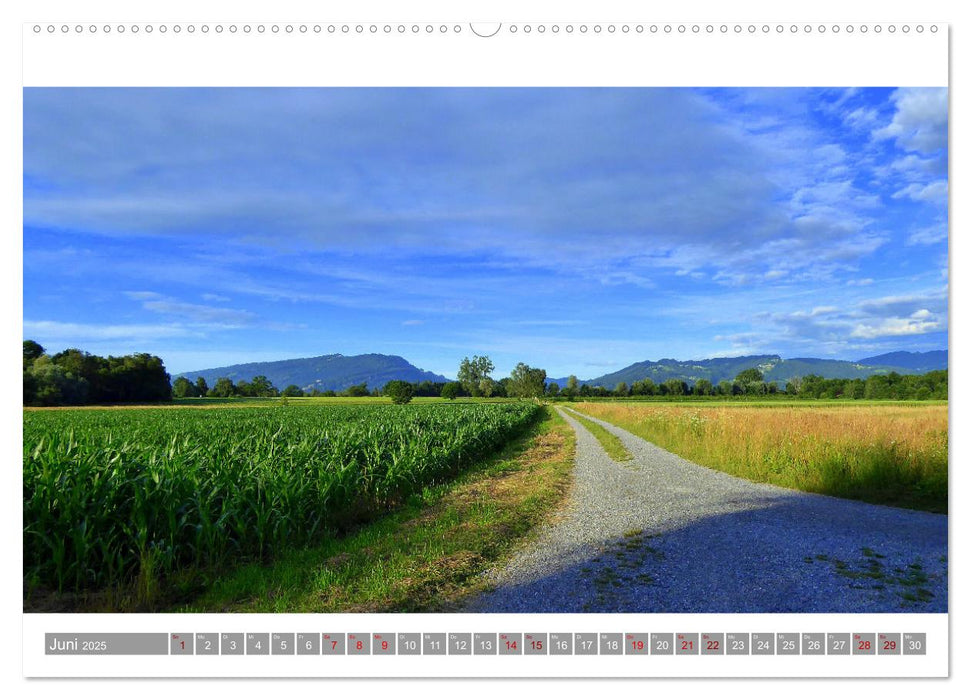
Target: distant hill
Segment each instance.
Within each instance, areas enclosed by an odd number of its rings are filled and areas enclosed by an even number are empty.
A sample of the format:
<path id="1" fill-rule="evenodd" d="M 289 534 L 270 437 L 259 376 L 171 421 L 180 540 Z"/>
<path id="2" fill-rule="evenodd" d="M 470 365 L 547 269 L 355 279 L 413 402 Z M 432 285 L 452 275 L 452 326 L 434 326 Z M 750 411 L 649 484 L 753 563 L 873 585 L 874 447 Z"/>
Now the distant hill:
<path id="1" fill-rule="evenodd" d="M 242 379 L 249 381 L 255 376 L 265 375 L 279 390 L 293 384 L 307 390 L 314 389 L 340 391 L 365 381 L 369 388 L 380 388 L 390 380 L 445 382 L 450 381 L 445 377 L 417 368 L 400 356 L 377 354 L 346 356 L 338 354 L 267 362 L 255 362 L 187 372 L 181 375 L 193 381 L 201 375 L 211 387 L 219 377 L 227 377 L 236 382 Z"/>
<path id="2" fill-rule="evenodd" d="M 869 365 L 898 367 L 907 369 L 914 373 L 924 373 L 935 370 L 948 369 L 948 350 L 919 353 L 903 351 L 883 354 L 858 360 L 860 364 Z"/>
<path id="3" fill-rule="evenodd" d="M 692 385 L 700 379 L 706 379 L 715 384 L 721 381 L 734 379 L 743 369 L 759 368 L 767 381 L 776 381 L 781 385 L 793 378 L 814 374 L 828 379 L 837 378 L 853 379 L 894 372 L 902 374 L 920 374 L 939 369 L 947 369 L 947 351 L 935 351 L 923 353 L 897 352 L 863 359 L 855 362 L 814 358 L 800 358 L 784 359 L 777 355 L 759 355 L 684 361 L 669 359 L 638 362 L 616 372 L 585 380 L 579 380 L 580 384 L 612 388 L 622 381 L 630 386 L 633 382 L 649 378 L 658 383 L 671 379 L 680 379 Z M 566 385 L 567 378 L 555 378 L 548 381 L 558 383 L 561 388 Z"/>

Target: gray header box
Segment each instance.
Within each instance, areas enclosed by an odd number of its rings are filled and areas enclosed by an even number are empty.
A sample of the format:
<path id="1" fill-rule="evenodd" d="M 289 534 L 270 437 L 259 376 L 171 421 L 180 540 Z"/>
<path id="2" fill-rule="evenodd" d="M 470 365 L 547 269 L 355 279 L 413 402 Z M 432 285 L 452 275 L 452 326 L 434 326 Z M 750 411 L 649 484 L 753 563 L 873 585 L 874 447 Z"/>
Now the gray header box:
<path id="1" fill-rule="evenodd" d="M 448 633 L 448 653 L 451 655 L 471 655 L 472 651 L 472 637 L 471 633 Z"/>
<path id="2" fill-rule="evenodd" d="M 499 655 L 522 655 L 522 633 L 500 633 L 498 641 L 499 651 Z"/>
<path id="3" fill-rule="evenodd" d="M 346 640 L 345 633 L 322 633 L 321 649 L 321 653 L 327 655 L 344 655 L 346 652 Z"/>
<path id="4" fill-rule="evenodd" d="M 197 655 L 219 655 L 219 635 L 216 633 L 196 633 L 195 638 L 195 650 Z"/>
<path id="5" fill-rule="evenodd" d="M 878 647 L 877 651 L 878 655 L 897 655 L 901 654 L 901 637 L 900 633 L 879 633 L 877 640 Z"/>
<path id="6" fill-rule="evenodd" d="M 295 637 L 294 633 L 273 633 L 271 637 L 271 649 L 273 655 L 291 655 L 295 654 Z"/>
<path id="7" fill-rule="evenodd" d="M 269 655 L 270 651 L 270 644 L 269 633 L 246 633 L 246 655 Z"/>
<path id="8" fill-rule="evenodd" d="M 674 633 L 651 633 L 651 655 L 674 655 Z"/>
<path id="9" fill-rule="evenodd" d="M 850 655 L 851 651 L 850 643 L 852 638 L 849 633 L 827 633 L 827 653 L 830 655 Z"/>
<path id="10" fill-rule="evenodd" d="M 779 655 L 800 655 L 800 637 L 799 633 L 777 633 L 776 638 L 776 653 Z"/>
<path id="11" fill-rule="evenodd" d="M 447 647 L 446 642 L 446 637 L 445 633 L 422 633 L 422 655 L 445 655 Z"/>
<path id="12" fill-rule="evenodd" d="M 852 651 L 853 655 L 875 655 L 876 639 L 874 633 L 854 633 L 852 636 Z"/>
<path id="13" fill-rule="evenodd" d="M 347 633 L 347 655 L 370 655 L 371 651 L 370 647 L 371 637 L 371 633 Z"/>
<path id="14" fill-rule="evenodd" d="M 372 638 L 372 644 L 373 654 L 378 655 L 396 655 L 395 635 L 392 633 L 373 633 Z"/>
<path id="15" fill-rule="evenodd" d="M 927 645 L 926 638 L 926 633 L 903 633 L 903 655 L 926 655 L 926 649 Z"/>
<path id="16" fill-rule="evenodd" d="M 170 655 L 193 655 L 194 651 L 194 635 L 190 633 L 174 633 L 170 635 Z"/>
<path id="17" fill-rule="evenodd" d="M 599 651 L 600 655 L 623 655 L 623 633 L 600 633 L 599 638 Z"/>
<path id="18" fill-rule="evenodd" d="M 421 655 L 421 633 L 398 633 L 397 638 L 397 651 L 398 655 Z"/>
<path id="19" fill-rule="evenodd" d="M 574 638 L 576 655 L 596 655 L 598 652 L 597 640 L 597 633 L 575 633 Z"/>
<path id="20" fill-rule="evenodd" d="M 752 633 L 751 638 L 751 653 L 754 655 L 775 655 L 775 637 L 774 633 L 766 633 Z"/>
<path id="21" fill-rule="evenodd" d="M 648 655 L 650 652 L 650 638 L 648 633 L 626 633 L 624 636 L 624 642 L 625 654 L 630 655 Z"/>
<path id="22" fill-rule="evenodd" d="M 320 633 L 312 632 L 314 633 L 297 633 L 296 638 L 296 653 L 299 655 L 320 655 L 320 645 L 321 637 Z"/>
<path id="23" fill-rule="evenodd" d="M 220 638 L 220 651 L 221 655 L 243 655 L 245 647 L 243 633 L 221 633 Z"/>
<path id="24" fill-rule="evenodd" d="M 572 655 L 573 651 L 573 637 L 572 633 L 550 633 L 549 637 L 550 647 L 550 654 L 555 655 Z"/>
<path id="25" fill-rule="evenodd" d="M 678 655 L 695 655 L 699 653 L 699 633 L 677 633 L 675 641 L 675 653 Z"/>
<path id="26" fill-rule="evenodd" d="M 548 655 L 548 633 L 527 633 L 524 635 L 523 648 L 524 655 Z"/>
<path id="27" fill-rule="evenodd" d="M 825 633 L 803 633 L 802 638 L 802 655 L 824 655 L 826 651 L 826 637 Z"/>
<path id="28" fill-rule="evenodd" d="M 701 655 L 724 655 L 725 640 L 723 633 L 705 633 L 701 634 L 700 651 Z"/>
<path id="29" fill-rule="evenodd" d="M 474 654 L 479 655 L 498 655 L 498 635 L 495 633 L 474 633 L 473 638 L 473 642 Z"/>
<path id="30" fill-rule="evenodd" d="M 726 633 L 726 648 L 725 650 L 727 655 L 748 655 L 750 652 L 750 637 L 749 633 Z"/>
<path id="31" fill-rule="evenodd" d="M 160 633 L 117 633 L 95 634 L 60 633 L 45 633 L 45 655 L 169 655 L 169 634 L 162 632 Z"/>

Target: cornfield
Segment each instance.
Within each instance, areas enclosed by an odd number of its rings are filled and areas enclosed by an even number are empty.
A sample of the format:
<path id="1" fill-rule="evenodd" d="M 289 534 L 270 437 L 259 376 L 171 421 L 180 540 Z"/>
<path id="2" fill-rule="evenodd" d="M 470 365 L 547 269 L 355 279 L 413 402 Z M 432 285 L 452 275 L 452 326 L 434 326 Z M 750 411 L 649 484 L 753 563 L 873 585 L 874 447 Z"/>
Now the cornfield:
<path id="1" fill-rule="evenodd" d="M 31 411 L 24 414 L 23 504 L 24 585 L 72 591 L 155 580 L 181 568 L 223 565 L 242 557 L 262 557 L 280 548 L 308 544 L 327 530 L 361 522 L 396 505 L 416 491 L 497 450 L 533 422 L 540 409 L 532 403 L 443 406 L 298 406 L 251 407 L 216 410 L 180 409 Z"/>

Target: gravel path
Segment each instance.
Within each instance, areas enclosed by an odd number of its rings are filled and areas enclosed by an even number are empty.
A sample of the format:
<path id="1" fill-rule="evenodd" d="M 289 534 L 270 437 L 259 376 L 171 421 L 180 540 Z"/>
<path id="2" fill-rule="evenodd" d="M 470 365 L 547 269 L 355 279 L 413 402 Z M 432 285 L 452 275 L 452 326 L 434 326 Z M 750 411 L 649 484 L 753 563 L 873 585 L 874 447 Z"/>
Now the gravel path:
<path id="1" fill-rule="evenodd" d="M 493 589 L 469 602 L 467 612 L 947 612 L 947 517 L 799 492 L 747 481 L 693 464 L 613 425 L 588 416 L 619 437 L 635 459 L 621 464 L 609 459 L 597 440 L 564 410 L 556 408 L 577 433 L 575 483 L 571 498 L 561 515 L 500 568 L 486 574 Z"/>

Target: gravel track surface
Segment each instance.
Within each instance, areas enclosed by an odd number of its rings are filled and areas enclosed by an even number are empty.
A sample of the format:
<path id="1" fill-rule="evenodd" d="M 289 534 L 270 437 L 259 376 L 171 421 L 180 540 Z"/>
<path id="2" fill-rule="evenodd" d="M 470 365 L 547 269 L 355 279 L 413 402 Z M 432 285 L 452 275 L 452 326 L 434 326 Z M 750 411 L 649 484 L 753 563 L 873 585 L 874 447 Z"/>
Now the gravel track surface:
<path id="1" fill-rule="evenodd" d="M 754 483 L 693 464 L 609 423 L 587 416 L 619 437 L 635 459 L 619 464 L 609 458 L 597 440 L 564 409 L 556 408 L 577 433 L 575 484 L 569 501 L 559 516 L 502 566 L 486 574 L 492 589 L 467 603 L 466 612 L 947 612 L 947 516 L 872 505 Z"/>

